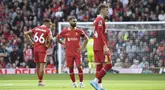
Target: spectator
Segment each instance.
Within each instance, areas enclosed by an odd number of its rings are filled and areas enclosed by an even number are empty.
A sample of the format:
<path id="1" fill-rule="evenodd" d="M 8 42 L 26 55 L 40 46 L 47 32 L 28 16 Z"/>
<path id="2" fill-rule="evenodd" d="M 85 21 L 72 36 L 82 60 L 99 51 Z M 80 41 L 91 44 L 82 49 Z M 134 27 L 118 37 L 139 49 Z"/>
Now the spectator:
<path id="1" fill-rule="evenodd" d="M 158 15 L 158 19 L 161 21 L 165 21 L 165 15 L 163 10 L 160 12 L 162 13 Z"/>
<path id="2" fill-rule="evenodd" d="M 9 62 L 9 57 L 8 59 L 9 54 L 7 50 L 6 51 L 6 46 L 3 44 L 0 48 L 0 57 L 4 57 L 3 58 L 6 63 Z"/>
<path id="3" fill-rule="evenodd" d="M 0 57 L 2 57 L 6 64 L 3 64 L 8 68 L 10 68 L 13 62 L 14 64 L 17 59 L 22 67 L 23 59 L 24 54 L 23 56 L 23 48 L 25 48 L 23 44 L 26 43 L 23 36 L 23 32 L 33 28 L 34 27 L 43 23 L 42 20 L 47 17 L 47 18 L 51 18 L 52 22 L 54 22 L 57 27 L 57 22 L 67 21 L 68 17 L 75 16 L 80 21 L 94 21 L 97 14 L 97 6 L 101 3 L 106 3 L 109 5 L 109 9 L 110 13 L 106 20 L 109 21 L 157 21 L 161 21 L 165 20 L 164 10 L 165 6 L 162 2 L 158 2 L 155 0 L 109 0 L 85 0 L 87 1 L 82 0 L 78 1 L 74 0 L 44 0 L 40 1 L 32 0 L 1 0 L 0 5 Z M 120 58 L 123 63 L 122 66 L 124 67 L 128 67 L 132 64 L 132 60 L 135 59 L 139 60 L 139 62 L 143 61 L 144 56 L 150 67 L 156 67 L 165 65 L 165 57 L 164 46 L 163 46 L 165 42 L 161 42 L 164 40 L 164 31 L 152 31 L 148 32 L 148 31 L 143 32 L 139 31 L 138 32 L 130 31 L 125 32 L 121 31 L 113 31 L 112 33 L 108 33 L 110 37 L 109 41 L 112 52 L 112 57 L 114 62 L 116 62 L 117 58 Z M 161 30 L 161 26 L 157 26 L 151 25 L 147 27 L 143 25 L 136 28 L 137 29 L 142 29 L 151 28 L 154 30 Z M 54 35 L 57 35 L 58 30 L 56 26 L 53 30 Z M 28 66 L 28 61 L 24 61 L 27 65 L 23 66 L 31 67 L 33 66 Z M 136 29 L 132 28 L 137 26 L 128 26 L 129 29 Z M 57 49 L 56 47 L 52 52 L 56 51 Z M 112 28 L 110 25 L 108 28 Z M 62 57 L 63 61 L 65 57 Z M 142 66 L 144 68 L 144 62 Z M 49 60 L 51 58 L 48 58 L 48 62 Z M 117 27 L 113 27 L 116 29 Z M 13 64 L 13 68 L 15 65 Z M 33 60 L 30 61 L 33 62 Z"/>
<path id="4" fill-rule="evenodd" d="M 145 65 L 148 64 L 149 64 L 146 60 L 144 56 L 143 59 L 141 63 L 139 65 L 142 67 L 140 68 L 145 68 Z"/>
<path id="5" fill-rule="evenodd" d="M 11 53 L 13 51 L 12 44 L 11 46 L 9 42 L 6 43 L 6 48 L 7 52 Z"/>
<path id="6" fill-rule="evenodd" d="M 12 68 L 12 64 L 9 62 L 8 62 L 5 67 L 5 68 L 10 69 L 8 68 Z"/>
<path id="7" fill-rule="evenodd" d="M 133 44 L 133 40 L 130 40 L 130 41 L 126 47 L 126 52 L 128 55 L 129 59 L 133 59 L 135 57 L 135 53 L 137 49 L 136 50 L 136 46 Z"/>
<path id="8" fill-rule="evenodd" d="M 116 45 L 117 53 L 120 54 L 122 50 L 123 44 L 123 40 L 121 39 L 119 39 L 119 41 Z"/>
<path id="9" fill-rule="evenodd" d="M 13 50 L 10 54 L 10 59 L 12 63 L 16 63 L 14 62 L 19 59 L 18 54 L 18 49 L 15 45 L 13 48 Z M 14 66 L 15 66 L 15 65 L 14 64 Z"/>
<path id="10" fill-rule="evenodd" d="M 6 64 L 3 57 L 0 57 L 0 68 L 5 68 L 6 66 Z"/>
<path id="11" fill-rule="evenodd" d="M 51 59 L 49 64 L 47 64 L 46 68 L 55 68 L 55 67 L 53 59 Z"/>
<path id="12" fill-rule="evenodd" d="M 141 72 L 144 74 L 152 74 L 152 72 L 149 68 L 149 64 L 147 63 L 145 63 L 145 66 L 143 71 Z"/>
<path id="13" fill-rule="evenodd" d="M 19 69 L 20 68 L 29 68 L 29 66 L 25 63 L 27 62 L 24 62 L 20 63 Z"/>
<path id="14" fill-rule="evenodd" d="M 132 64 L 130 68 L 141 68 L 141 66 L 139 64 L 139 60 L 134 59 L 133 64 L 133 66 Z"/>
<path id="15" fill-rule="evenodd" d="M 32 61 L 33 57 L 32 59 L 33 56 L 32 49 L 31 45 L 26 45 L 28 46 L 25 45 L 24 53 L 25 61 L 25 62 Z"/>
<path id="16" fill-rule="evenodd" d="M 131 65 L 131 63 L 128 59 L 127 57 L 122 65 L 123 68 L 129 68 Z"/>
<path id="17" fill-rule="evenodd" d="M 115 62 L 114 67 L 121 68 L 122 68 L 122 63 L 120 59 L 119 58 L 116 60 L 116 64 Z"/>
<path id="18" fill-rule="evenodd" d="M 28 67 L 31 68 L 35 68 L 35 64 L 33 60 L 33 53 L 31 45 L 28 44 L 27 47 L 25 43 L 25 45 L 24 52 L 24 60 Z M 26 65 L 22 66 L 25 67 L 26 67 Z"/>
<path id="19" fill-rule="evenodd" d="M 120 1 L 123 5 L 123 7 L 126 7 L 128 5 L 129 1 L 130 0 L 120 0 Z"/>
<path id="20" fill-rule="evenodd" d="M 56 11 L 55 16 L 61 18 L 63 15 L 63 10 L 62 12 L 60 7 L 59 6 L 57 13 Z"/>

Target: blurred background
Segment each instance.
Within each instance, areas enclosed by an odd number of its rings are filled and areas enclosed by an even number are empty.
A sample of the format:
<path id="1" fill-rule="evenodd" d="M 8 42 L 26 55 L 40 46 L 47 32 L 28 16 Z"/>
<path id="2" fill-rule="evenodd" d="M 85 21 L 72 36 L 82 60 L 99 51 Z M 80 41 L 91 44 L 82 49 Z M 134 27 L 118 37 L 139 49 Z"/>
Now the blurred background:
<path id="1" fill-rule="evenodd" d="M 54 37 L 59 32 L 58 27 L 58 22 L 67 22 L 69 17 L 75 16 L 79 22 L 93 22 L 97 15 L 97 8 L 99 4 L 104 3 L 109 4 L 109 17 L 105 18 L 107 22 L 115 22 L 146 21 L 165 21 L 165 0 L 0 0 L 0 69 L 4 68 L 8 69 L 15 68 L 35 68 L 35 64 L 33 59 L 33 48 L 24 37 L 23 32 L 30 30 L 36 26 L 41 25 L 44 18 L 50 18 L 55 25 L 55 27 L 51 28 Z M 141 73 L 159 73 L 161 67 L 165 66 L 165 30 L 159 31 L 152 31 L 145 31 L 141 32 L 137 31 L 124 31 L 126 32 L 118 31 L 108 31 L 108 35 L 109 45 L 111 52 L 113 63 L 113 68 L 138 68 L 142 69 Z M 46 66 L 48 68 L 57 68 L 58 64 L 58 58 L 57 51 L 58 49 L 56 41 L 54 41 L 52 47 L 48 51 L 48 56 Z M 83 67 L 88 68 L 88 63 L 87 49 L 83 54 Z M 86 34 L 90 37 L 92 33 L 85 29 Z M 115 70 L 109 71 L 117 73 L 119 72 Z"/>

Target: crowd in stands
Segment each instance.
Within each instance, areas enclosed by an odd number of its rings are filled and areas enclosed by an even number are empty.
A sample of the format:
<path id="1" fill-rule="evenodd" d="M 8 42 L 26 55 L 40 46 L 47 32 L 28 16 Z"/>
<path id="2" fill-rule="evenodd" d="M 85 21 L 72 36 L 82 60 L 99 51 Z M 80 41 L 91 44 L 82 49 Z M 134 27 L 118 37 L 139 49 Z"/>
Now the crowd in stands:
<path id="1" fill-rule="evenodd" d="M 52 22 L 56 24 L 55 28 L 52 28 L 53 36 L 55 36 L 58 32 L 57 25 L 58 27 L 58 22 L 62 22 L 67 21 L 69 17 L 74 16 L 78 19 L 78 21 L 84 22 L 88 21 L 89 22 L 93 22 L 96 17 L 98 13 L 97 10 L 97 6 L 101 3 L 107 3 L 109 6 L 109 17 L 106 18 L 106 21 L 118 22 L 127 21 L 165 21 L 165 5 L 163 0 L 0 0 L 0 68 L 34 68 L 35 66 L 33 60 L 33 56 L 32 47 L 24 37 L 24 32 L 35 27 L 36 26 L 41 25 L 44 18 L 50 18 Z M 151 67 L 161 67 L 165 66 L 165 41 L 164 37 L 165 33 L 163 31 L 159 34 L 160 33 L 155 31 L 147 32 L 115 32 L 109 31 L 109 43 L 111 50 L 112 57 L 114 65 L 114 67 L 131 68 L 137 68 L 142 67 L 140 68 Z M 57 50 L 56 43 L 57 42 L 53 42 L 55 43 L 49 51 L 49 56 L 47 64 L 48 67 L 54 67 L 53 64 L 56 58 L 52 58 L 52 54 Z M 127 39 L 125 39 L 125 35 L 127 35 Z"/>

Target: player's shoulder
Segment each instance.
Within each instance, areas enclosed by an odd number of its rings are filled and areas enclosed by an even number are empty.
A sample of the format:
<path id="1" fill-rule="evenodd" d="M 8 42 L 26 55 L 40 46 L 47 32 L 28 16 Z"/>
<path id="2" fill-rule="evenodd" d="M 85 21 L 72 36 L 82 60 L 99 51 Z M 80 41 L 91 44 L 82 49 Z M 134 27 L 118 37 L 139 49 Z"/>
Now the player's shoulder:
<path id="1" fill-rule="evenodd" d="M 46 32 L 44 33 L 49 32 L 50 32 L 50 29 L 45 26 L 46 25 L 43 25 L 35 27 L 35 30 L 38 32 Z"/>
<path id="2" fill-rule="evenodd" d="M 103 20 L 103 17 L 101 15 L 97 15 L 96 20 Z"/>
<path id="3" fill-rule="evenodd" d="M 30 30 L 35 30 L 39 27 L 37 26 L 33 28 Z"/>
<path id="4" fill-rule="evenodd" d="M 64 32 L 69 31 L 69 27 L 67 27 L 62 30 Z"/>
<path id="5" fill-rule="evenodd" d="M 97 25 L 102 25 L 103 21 L 103 17 L 100 15 L 98 15 L 94 21 L 94 23 L 92 24 Z"/>
<path id="6" fill-rule="evenodd" d="M 65 33 L 69 31 L 68 27 L 65 28 L 64 27 L 60 33 Z"/>
<path id="7" fill-rule="evenodd" d="M 39 26 L 39 28 L 46 30 L 51 30 L 44 25 L 40 25 L 42 26 Z"/>
<path id="8" fill-rule="evenodd" d="M 84 31 L 80 28 L 77 28 L 77 26 L 75 31 L 78 32 L 82 32 Z"/>

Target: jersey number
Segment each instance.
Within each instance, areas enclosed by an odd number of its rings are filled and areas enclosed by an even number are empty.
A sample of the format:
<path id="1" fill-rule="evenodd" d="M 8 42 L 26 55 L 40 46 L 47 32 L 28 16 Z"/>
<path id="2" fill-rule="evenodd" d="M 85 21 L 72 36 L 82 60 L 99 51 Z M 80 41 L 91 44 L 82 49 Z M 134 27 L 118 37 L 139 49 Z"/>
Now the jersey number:
<path id="1" fill-rule="evenodd" d="M 40 37 L 36 35 L 38 35 L 38 31 L 36 34 L 35 32 L 34 38 L 34 42 L 38 42 L 38 41 L 43 44 L 45 41 L 44 37 L 42 36 L 45 34 L 41 34 Z"/>
<path id="2" fill-rule="evenodd" d="M 96 38 L 98 38 L 98 34 L 97 31 L 95 31 L 94 36 Z"/>

